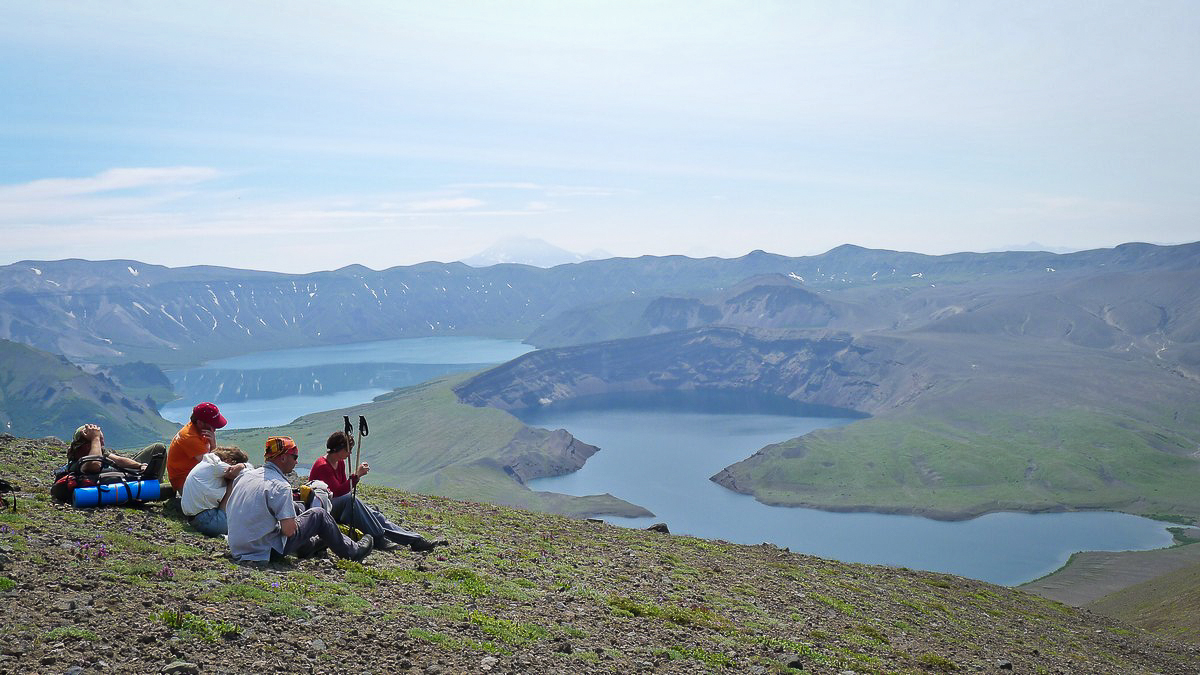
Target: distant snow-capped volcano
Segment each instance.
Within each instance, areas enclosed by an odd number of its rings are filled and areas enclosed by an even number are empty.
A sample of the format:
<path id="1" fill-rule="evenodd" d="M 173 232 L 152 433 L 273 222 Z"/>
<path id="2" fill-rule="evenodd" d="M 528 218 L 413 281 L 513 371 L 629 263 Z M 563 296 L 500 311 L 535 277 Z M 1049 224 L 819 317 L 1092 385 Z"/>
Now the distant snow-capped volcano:
<path id="1" fill-rule="evenodd" d="M 585 254 L 576 253 L 560 248 L 540 239 L 521 237 L 511 237 L 500 240 L 487 249 L 473 256 L 460 261 L 474 267 L 484 267 L 504 263 L 515 263 L 544 268 L 548 268 L 563 264 L 613 257 L 606 252 L 598 250 Z"/>

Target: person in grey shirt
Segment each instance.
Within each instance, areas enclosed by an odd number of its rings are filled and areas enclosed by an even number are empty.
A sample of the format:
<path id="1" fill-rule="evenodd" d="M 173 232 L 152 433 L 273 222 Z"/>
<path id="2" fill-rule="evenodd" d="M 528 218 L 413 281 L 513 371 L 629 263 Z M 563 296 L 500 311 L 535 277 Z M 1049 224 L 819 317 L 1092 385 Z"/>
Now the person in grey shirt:
<path id="1" fill-rule="evenodd" d="M 340 557 L 356 561 L 365 558 L 373 548 L 372 536 L 366 534 L 357 543 L 343 535 L 329 513 L 320 507 L 311 508 L 297 515 L 291 488 L 284 475 L 294 469 L 298 459 L 298 449 L 293 440 L 287 437 L 269 437 L 266 442 L 265 462 L 262 467 L 242 472 L 236 479 L 226 504 L 228 524 L 228 542 L 234 559 L 240 561 L 264 561 L 290 554 L 307 557 L 327 547 Z"/>

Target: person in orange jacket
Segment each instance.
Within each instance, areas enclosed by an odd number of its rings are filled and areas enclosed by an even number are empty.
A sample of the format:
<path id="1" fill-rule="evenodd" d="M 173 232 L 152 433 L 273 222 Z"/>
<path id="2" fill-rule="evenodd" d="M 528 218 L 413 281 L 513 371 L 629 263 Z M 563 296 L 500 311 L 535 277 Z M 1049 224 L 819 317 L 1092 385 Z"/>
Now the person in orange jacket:
<path id="1" fill-rule="evenodd" d="M 215 430 L 225 427 L 228 421 L 221 414 L 217 406 L 210 402 L 203 402 L 194 407 L 190 420 L 173 438 L 168 449 L 166 465 L 168 478 L 177 495 L 181 493 L 188 474 L 199 462 L 203 455 L 216 450 Z"/>

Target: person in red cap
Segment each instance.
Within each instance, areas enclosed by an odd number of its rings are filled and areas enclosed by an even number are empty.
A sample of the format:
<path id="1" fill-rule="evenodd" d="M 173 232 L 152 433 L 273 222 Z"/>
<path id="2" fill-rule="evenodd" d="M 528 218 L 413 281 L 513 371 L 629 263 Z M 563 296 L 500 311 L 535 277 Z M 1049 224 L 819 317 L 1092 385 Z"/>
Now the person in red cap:
<path id="1" fill-rule="evenodd" d="M 166 465 L 168 478 L 177 495 L 181 493 L 188 474 L 199 462 L 203 455 L 216 450 L 215 430 L 225 427 L 227 422 L 215 404 L 208 402 L 195 405 L 189 422 L 173 438 L 168 449 Z"/>

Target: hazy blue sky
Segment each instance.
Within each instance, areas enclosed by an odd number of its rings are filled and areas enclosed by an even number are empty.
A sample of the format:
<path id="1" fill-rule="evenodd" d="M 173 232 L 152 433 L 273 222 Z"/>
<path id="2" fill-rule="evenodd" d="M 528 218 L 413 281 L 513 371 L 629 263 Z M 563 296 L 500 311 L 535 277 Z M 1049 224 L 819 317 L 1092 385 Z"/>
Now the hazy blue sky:
<path id="1" fill-rule="evenodd" d="M 1138 240 L 1167 243 L 1200 240 L 1200 2 L 1006 1 L 823 2 L 587 1 L 507 2 L 60 2 L 38 0 L 0 4 L 0 265 L 21 259 L 130 258 L 173 266 L 202 263 L 300 272 L 360 263 L 376 268 L 470 256 L 503 237 L 524 234 L 579 252 L 601 248 L 618 255 L 670 254 L 738 256 L 756 248 L 789 255 L 815 254 L 842 243 L 934 253 L 1003 248 L 1035 241 L 1048 247 L 1091 248 Z"/>

